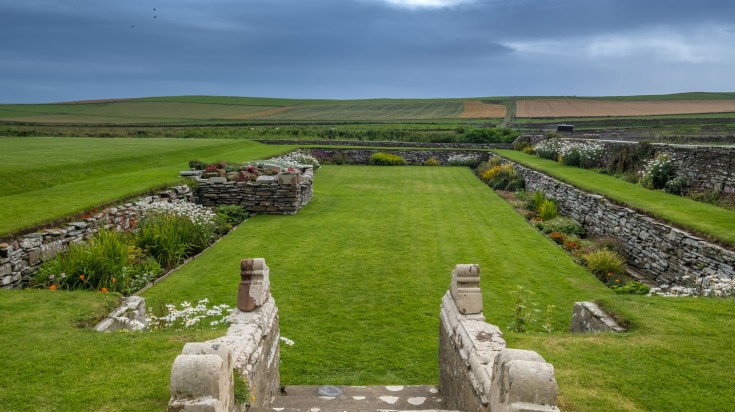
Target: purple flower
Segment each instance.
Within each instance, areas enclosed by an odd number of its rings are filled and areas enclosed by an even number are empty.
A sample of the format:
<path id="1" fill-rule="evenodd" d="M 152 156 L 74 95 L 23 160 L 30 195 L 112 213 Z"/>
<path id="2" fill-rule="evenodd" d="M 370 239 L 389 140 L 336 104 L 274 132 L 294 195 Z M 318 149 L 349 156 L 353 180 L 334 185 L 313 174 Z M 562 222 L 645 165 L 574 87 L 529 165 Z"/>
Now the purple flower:
<path id="1" fill-rule="evenodd" d="M 55 275 L 51 274 L 49 277 L 49 280 L 53 281 L 55 279 Z"/>

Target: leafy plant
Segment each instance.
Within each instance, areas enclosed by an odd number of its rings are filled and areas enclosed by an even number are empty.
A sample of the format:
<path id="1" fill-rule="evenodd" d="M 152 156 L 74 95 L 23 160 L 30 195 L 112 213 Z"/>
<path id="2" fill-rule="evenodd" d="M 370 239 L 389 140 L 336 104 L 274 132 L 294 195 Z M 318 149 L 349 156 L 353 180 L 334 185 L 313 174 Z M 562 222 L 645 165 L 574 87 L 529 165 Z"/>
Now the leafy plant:
<path id="1" fill-rule="evenodd" d="M 687 187 L 687 179 L 682 176 L 677 176 L 667 181 L 664 188 L 667 192 L 678 195 L 682 195 Z"/>
<path id="2" fill-rule="evenodd" d="M 391 166 L 402 166 L 407 164 L 406 160 L 401 156 L 396 154 L 381 152 L 379 152 L 374 154 L 370 157 L 368 162 L 370 165 Z"/>
<path id="3" fill-rule="evenodd" d="M 536 322 L 535 316 L 541 311 L 536 308 L 537 304 L 531 301 L 531 297 L 534 293 L 520 285 L 516 285 L 516 289 L 510 294 L 514 295 L 514 311 L 513 322 L 509 328 L 515 332 L 521 333 L 526 332 L 531 325 Z"/>
<path id="4" fill-rule="evenodd" d="M 185 216 L 169 213 L 159 213 L 144 217 L 140 222 L 136 234 L 136 244 L 152 256 L 164 267 L 171 267 L 188 257 L 206 248 L 211 242 L 215 233 L 215 226 L 213 222 L 196 222 Z"/>
<path id="5" fill-rule="evenodd" d="M 218 233 L 225 233 L 241 223 L 249 217 L 248 212 L 242 206 L 236 205 L 219 205 L 216 210 Z"/>
<path id="6" fill-rule="evenodd" d="M 620 294 L 647 295 L 650 291 L 650 287 L 640 282 L 636 281 L 630 281 L 621 286 L 613 285 L 610 287 L 615 293 Z"/>
<path id="7" fill-rule="evenodd" d="M 647 162 L 644 169 L 640 173 L 640 177 L 639 184 L 649 189 L 662 189 L 666 187 L 667 182 L 674 178 L 675 174 L 675 169 L 669 155 L 665 153 L 661 153 L 654 158 L 654 159 Z"/>

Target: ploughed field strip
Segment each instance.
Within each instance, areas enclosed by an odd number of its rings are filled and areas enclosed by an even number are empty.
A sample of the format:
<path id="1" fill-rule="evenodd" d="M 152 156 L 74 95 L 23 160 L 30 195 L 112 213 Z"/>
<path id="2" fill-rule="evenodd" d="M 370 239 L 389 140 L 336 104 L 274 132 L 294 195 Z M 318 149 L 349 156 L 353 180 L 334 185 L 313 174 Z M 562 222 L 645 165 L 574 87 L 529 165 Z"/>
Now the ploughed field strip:
<path id="1" fill-rule="evenodd" d="M 717 113 L 728 113 L 735 112 L 735 100 L 686 100 L 666 101 L 662 100 L 650 101 L 618 101 L 583 99 L 535 99 L 531 100 L 517 100 L 517 117 L 522 118 L 583 117 L 602 117 L 671 115 Z"/>

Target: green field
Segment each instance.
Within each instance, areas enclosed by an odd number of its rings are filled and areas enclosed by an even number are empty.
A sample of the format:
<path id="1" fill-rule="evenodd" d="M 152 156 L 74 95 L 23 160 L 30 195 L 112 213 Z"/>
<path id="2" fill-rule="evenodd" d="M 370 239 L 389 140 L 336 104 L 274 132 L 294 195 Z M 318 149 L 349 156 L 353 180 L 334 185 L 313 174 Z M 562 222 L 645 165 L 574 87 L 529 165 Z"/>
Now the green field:
<path id="1" fill-rule="evenodd" d="M 136 99 L 46 104 L 0 104 L 0 121 L 24 124 L 155 125 L 196 125 L 276 123 L 287 122 L 309 123 L 352 122 L 385 122 L 392 123 L 410 121 L 455 121 L 462 124 L 474 124 L 477 120 L 459 119 L 464 101 L 477 100 L 512 105 L 513 97 L 478 97 L 431 99 L 372 99 L 350 100 L 267 98 L 257 97 L 208 96 L 165 96 Z M 583 97 L 587 99 L 625 101 L 728 100 L 735 99 L 735 93 L 708 93 L 697 92 L 666 95 Z M 673 115 L 656 117 L 662 121 L 682 119 L 693 122 L 712 115 Z M 570 96 L 516 96 L 517 100 L 578 98 Z M 626 122 L 652 118 L 647 116 L 625 118 Z M 541 120 L 536 119 L 518 120 L 518 125 Z M 513 107 L 508 107 L 509 120 L 514 112 Z M 501 119 L 484 119 L 490 122 L 497 122 Z M 733 114 L 724 114 L 717 117 L 726 118 Z"/>
<path id="2" fill-rule="evenodd" d="M 207 298 L 214 303 L 235 304 L 241 257 L 265 257 L 271 269 L 272 292 L 278 304 L 282 335 L 296 341 L 295 347 L 283 346 L 281 371 L 283 384 L 436 384 L 438 316 L 440 300 L 449 283 L 450 272 L 456 263 L 480 263 L 487 320 L 505 330 L 513 318 L 512 288 L 519 284 L 531 289 L 540 308 L 554 304 L 553 333 L 505 333 L 510 347 L 534 349 L 553 363 L 560 390 L 559 407 L 566 411 L 663 411 L 728 410 L 735 401 L 732 373 L 735 319 L 731 315 L 735 307 L 734 299 L 627 297 L 612 294 L 553 243 L 536 232 L 520 215 L 464 168 L 326 166 L 316 174 L 314 200 L 295 216 L 256 216 L 178 272 L 144 294 L 150 304 Z M 185 342 L 210 339 L 215 333 L 195 333 L 97 334 L 73 325 L 104 305 L 107 294 L 28 291 L 0 291 L 0 333 L 7 352 L 18 355 L 0 357 L 0 369 L 14 372 L 0 374 L 0 409 L 72 411 L 93 410 L 162 410 L 168 399 L 168 370 Z M 573 301 L 597 299 L 632 325 L 629 334 L 570 335 L 567 331 Z"/>
<path id="3" fill-rule="evenodd" d="M 0 173 L 0 236 L 61 218 L 165 185 L 179 182 L 178 171 L 187 169 L 189 160 L 217 161 L 221 160 L 246 161 L 269 157 L 292 150 L 291 146 L 266 146 L 252 141 L 203 139 L 106 139 L 62 138 L 0 138 L 0 161 L 5 166 Z"/>

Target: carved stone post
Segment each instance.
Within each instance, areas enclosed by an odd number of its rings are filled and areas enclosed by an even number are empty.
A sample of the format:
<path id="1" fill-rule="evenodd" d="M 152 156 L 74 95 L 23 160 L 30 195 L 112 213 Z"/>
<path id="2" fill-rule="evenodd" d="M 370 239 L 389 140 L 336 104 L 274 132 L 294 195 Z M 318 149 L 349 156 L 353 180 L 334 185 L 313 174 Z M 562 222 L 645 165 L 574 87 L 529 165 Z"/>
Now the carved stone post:
<path id="1" fill-rule="evenodd" d="M 482 298 L 482 293 L 479 286 L 480 280 L 480 269 L 478 264 L 457 264 L 452 272 L 452 279 L 450 289 L 451 295 L 460 313 L 464 315 L 473 314 L 481 314 L 483 309 Z"/>
<path id="2" fill-rule="evenodd" d="M 237 304 L 238 309 L 247 312 L 251 312 L 262 305 L 268 300 L 270 292 L 269 273 L 269 269 L 263 258 L 255 258 L 253 259 L 245 259 L 241 260 L 241 281 L 239 285 Z"/>

